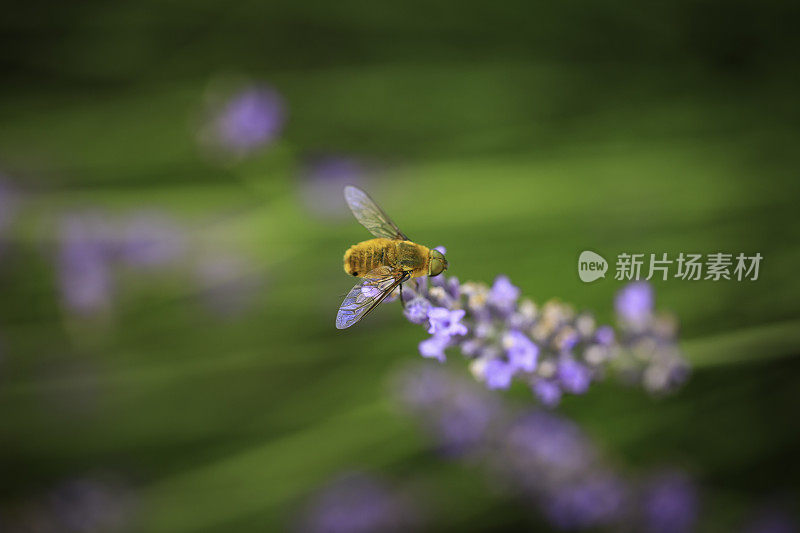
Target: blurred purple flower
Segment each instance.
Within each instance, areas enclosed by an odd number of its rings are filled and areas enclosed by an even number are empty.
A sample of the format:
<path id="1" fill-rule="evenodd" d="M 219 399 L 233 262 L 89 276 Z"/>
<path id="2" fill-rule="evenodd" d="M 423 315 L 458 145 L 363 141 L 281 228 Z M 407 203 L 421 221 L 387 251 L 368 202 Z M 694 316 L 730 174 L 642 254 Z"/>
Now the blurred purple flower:
<path id="1" fill-rule="evenodd" d="M 547 379 L 539 379 L 534 382 L 532 386 L 533 391 L 538 400 L 544 405 L 548 407 L 552 407 L 559 404 L 561 399 L 562 393 L 561 389 L 558 384 L 551 380 Z"/>
<path id="2" fill-rule="evenodd" d="M 481 463 L 491 472 L 493 480 L 508 488 L 524 503 L 532 502 L 553 526 L 560 529 L 590 529 L 603 528 L 660 533 L 691 531 L 698 509 L 697 492 L 689 478 L 677 471 L 660 474 L 645 484 L 621 475 L 610 467 L 598 447 L 576 423 L 551 411 L 518 407 L 487 391 L 466 379 L 455 376 L 444 366 L 418 365 L 397 376 L 398 396 L 404 406 L 433 438 L 437 449 L 457 458 L 466 458 L 470 464 Z"/>
<path id="3" fill-rule="evenodd" d="M 753 517 L 751 517 L 743 529 L 743 533 L 797 533 L 800 529 L 796 520 L 788 511 L 780 506 L 773 505 L 769 505 L 758 510 Z"/>
<path id="4" fill-rule="evenodd" d="M 470 465 L 481 464 L 490 472 L 495 485 L 507 487 L 524 505 L 533 504 L 550 524 L 559 529 L 603 529 L 657 533 L 689 532 L 693 530 L 699 509 L 698 489 L 685 473 L 675 470 L 654 474 L 643 481 L 623 475 L 611 467 L 595 442 L 572 420 L 548 410 L 523 408 L 487 391 L 470 380 L 455 375 L 447 367 L 418 364 L 399 374 L 395 379 L 401 403 L 433 438 L 437 448 L 446 452 L 456 449 L 463 452 L 448 455 L 467 459 Z M 770 515 L 762 515 L 766 519 L 757 523 L 770 525 Z M 779 514 L 775 524 L 787 523 Z M 748 529 L 747 533 L 762 533 L 762 529 Z"/>
<path id="5" fill-rule="evenodd" d="M 175 260 L 184 251 L 185 245 L 183 235 L 177 225 L 165 215 L 155 211 L 150 212 L 144 211 L 127 218 L 118 219 L 97 212 L 86 211 L 64 215 L 60 220 L 57 237 L 57 256 L 58 284 L 62 300 L 67 309 L 77 314 L 90 315 L 109 308 L 116 293 L 115 269 L 123 265 L 140 268 L 150 268 L 164 265 Z"/>
<path id="6" fill-rule="evenodd" d="M 615 340 L 615 336 L 613 328 L 609 326 L 601 326 L 596 330 L 595 335 L 595 340 L 602 345 L 608 346 L 612 344 Z"/>
<path id="7" fill-rule="evenodd" d="M 85 478 L 69 481 L 55 488 L 49 498 L 49 508 L 61 531 L 80 533 L 89 533 L 99 531 L 120 531 L 129 527 L 131 518 L 133 503 L 129 494 L 120 487 L 111 485 L 94 479 Z"/>
<path id="8" fill-rule="evenodd" d="M 60 229 L 58 260 L 59 284 L 63 301 L 70 310 L 82 314 L 90 314 L 109 307 L 114 291 L 110 268 L 110 261 L 113 255 L 114 247 L 107 234 L 107 221 L 96 214 L 70 215 L 63 219 Z"/>
<path id="9" fill-rule="evenodd" d="M 284 100 L 274 88 L 262 84 L 247 87 L 232 95 L 220 108 L 213 119 L 213 138 L 220 147 L 234 153 L 245 154 L 273 143 L 282 130 L 286 119 L 287 112 Z"/>
<path id="10" fill-rule="evenodd" d="M 183 251 L 184 245 L 182 233 L 176 224 L 163 214 L 156 212 L 142 212 L 125 221 L 120 246 L 120 254 L 123 261 L 132 266 L 144 267 L 159 266 L 175 260 Z"/>
<path id="11" fill-rule="evenodd" d="M 527 372 L 532 372 L 535 370 L 537 359 L 539 349 L 526 335 L 517 330 L 511 330 L 504 335 L 503 342 L 509 361 L 514 367 Z M 468 333 L 465 326 L 464 334 Z"/>
<path id="12" fill-rule="evenodd" d="M 647 282 L 635 282 L 625 287 L 618 293 L 615 303 L 618 312 L 619 336 L 618 343 L 626 349 L 617 352 L 617 362 L 621 369 L 623 376 L 630 382 L 640 384 L 650 392 L 658 393 L 667 392 L 674 389 L 687 380 L 690 370 L 677 345 L 677 324 L 672 316 L 653 313 L 653 290 Z M 648 365 L 635 364 L 643 359 L 648 361 Z"/>
<path id="13" fill-rule="evenodd" d="M 646 282 L 634 282 L 629 284 L 618 292 L 615 299 L 615 309 L 621 320 L 637 327 L 642 326 L 647 323 L 652 314 L 654 305 L 654 297 L 653 290 L 650 284 Z"/>
<path id="14" fill-rule="evenodd" d="M 445 362 L 445 355 L 444 351 L 449 341 L 449 337 L 442 335 L 435 335 L 420 342 L 419 347 L 420 354 L 424 357 L 437 359 L 441 362 Z"/>
<path id="15" fill-rule="evenodd" d="M 550 491 L 549 484 L 553 483 L 560 486 L 566 480 L 573 479 L 592 469 L 596 455 L 591 443 L 576 424 L 569 420 L 550 412 L 531 410 L 517 417 L 511 424 L 504 428 L 502 441 L 505 447 L 503 452 L 510 474 L 515 477 L 520 485 L 530 488 L 543 488 Z"/>
<path id="16" fill-rule="evenodd" d="M 496 278 L 490 292 L 488 297 L 490 302 L 496 306 L 501 310 L 509 310 L 513 308 L 520 294 L 520 290 L 516 286 L 512 285 L 508 277 L 501 275 Z"/>
<path id="17" fill-rule="evenodd" d="M 589 369 L 585 366 L 570 359 L 564 359 L 558 362 L 557 374 L 560 382 L 564 390 L 573 394 L 582 394 L 587 391 L 591 382 L 591 375 Z"/>
<path id="18" fill-rule="evenodd" d="M 625 501 L 624 484 L 612 475 L 603 474 L 596 477 L 590 477 L 579 482 L 561 487 L 547 498 L 546 509 L 546 514 L 553 525 L 560 529 L 584 529 L 607 525 L 620 518 Z"/>
<path id="19" fill-rule="evenodd" d="M 105 532 L 112 533 L 134 530 L 136 503 L 132 492 L 125 486 L 115 481 L 87 477 L 68 480 L 61 483 L 46 493 L 22 504 L 15 512 L 10 514 L 9 520 L 2 523 L 3 530 L 12 533 L 90 533 Z"/>
<path id="20" fill-rule="evenodd" d="M 505 389 L 509 388 L 513 376 L 517 368 L 510 363 L 497 359 L 492 359 L 485 363 L 482 373 L 486 386 L 490 389 Z"/>
<path id="21" fill-rule="evenodd" d="M 678 472 L 663 474 L 649 481 L 643 492 L 643 509 L 646 531 L 653 533 L 687 533 L 693 530 L 698 510 L 698 499 L 696 487 L 685 474 Z"/>
<path id="22" fill-rule="evenodd" d="M 453 390 L 447 402 L 446 408 L 440 419 L 439 433 L 442 440 L 446 445 L 445 452 L 451 454 L 463 454 L 473 451 L 475 447 L 482 445 L 493 422 L 497 410 L 495 404 L 467 389 Z"/>
<path id="23" fill-rule="evenodd" d="M 427 299 L 421 298 L 416 298 L 405 304 L 404 314 L 409 321 L 416 324 L 424 324 L 427 320 L 429 311 L 431 306 Z"/>
<path id="24" fill-rule="evenodd" d="M 304 533 L 369 533 L 383 531 L 411 531 L 419 529 L 419 517 L 413 504 L 400 492 L 374 477 L 361 473 L 353 473 L 339 477 L 321 489 L 313 498 L 309 506 L 305 511 L 299 529 Z"/>
<path id="25" fill-rule="evenodd" d="M 396 376 L 396 393 L 405 408 L 417 414 L 426 428 L 436 436 L 438 449 L 449 455 L 463 455 L 473 453 L 491 439 L 493 425 L 502 421 L 503 414 L 497 398 L 486 390 L 477 387 L 469 382 L 454 379 L 444 367 L 424 365 L 415 367 Z"/>

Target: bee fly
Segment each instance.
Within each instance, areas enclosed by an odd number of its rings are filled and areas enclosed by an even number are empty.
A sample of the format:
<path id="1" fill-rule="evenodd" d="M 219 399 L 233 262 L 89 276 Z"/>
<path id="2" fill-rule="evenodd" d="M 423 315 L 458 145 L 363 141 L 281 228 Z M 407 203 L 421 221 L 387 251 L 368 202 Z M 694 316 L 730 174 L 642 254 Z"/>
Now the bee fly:
<path id="1" fill-rule="evenodd" d="M 412 277 L 437 276 L 447 269 L 448 263 L 442 253 L 411 241 L 365 192 L 353 186 L 346 186 L 343 194 L 355 218 L 376 237 L 351 246 L 344 254 L 344 269 L 346 273 L 360 279 L 344 299 L 337 314 L 336 327 L 341 330 L 352 326 L 364 317 L 399 286 Z"/>

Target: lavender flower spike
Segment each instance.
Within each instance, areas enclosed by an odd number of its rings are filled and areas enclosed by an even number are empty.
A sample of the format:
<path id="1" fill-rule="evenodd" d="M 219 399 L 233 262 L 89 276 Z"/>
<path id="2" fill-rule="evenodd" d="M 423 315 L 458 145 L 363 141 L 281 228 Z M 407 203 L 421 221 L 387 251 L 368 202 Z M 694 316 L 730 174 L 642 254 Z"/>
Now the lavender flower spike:
<path id="1" fill-rule="evenodd" d="M 460 283 L 456 278 L 442 275 L 405 284 L 403 295 L 406 319 L 422 326 L 433 336 L 419 344 L 420 353 L 425 357 L 444 361 L 447 349 L 457 347 L 470 362 L 470 371 L 490 389 L 506 389 L 515 379 L 528 385 L 542 404 L 550 406 L 557 405 L 564 394 L 584 394 L 595 381 L 614 371 L 622 377 L 655 393 L 669 390 L 683 382 L 688 376 L 688 367 L 676 345 L 674 319 L 654 313 L 653 289 L 645 282 L 632 283 L 620 290 L 616 298 L 617 330 L 607 325 L 599 326 L 591 313 L 577 313 L 571 306 L 552 300 L 539 307 L 530 300 L 520 298 L 520 290 L 505 276 L 498 276 L 491 287 L 475 282 Z"/>
<path id="2" fill-rule="evenodd" d="M 296 529 L 302 533 L 368 533 L 378 531 L 394 532 L 419 530 L 421 526 L 419 514 L 413 501 L 398 489 L 371 475 L 359 472 L 352 472 L 338 477 L 319 490 L 305 510 Z"/>
<path id="3" fill-rule="evenodd" d="M 557 530 L 613 530 L 655 533 L 692 532 L 699 507 L 697 490 L 689 477 L 676 470 L 639 480 L 615 471 L 606 459 L 599 446 L 571 420 L 552 412 L 530 407 L 519 407 L 440 366 L 418 365 L 401 373 L 396 382 L 399 401 L 432 439 L 436 449 L 453 458 L 468 461 L 470 465 L 481 465 L 490 473 L 493 486 L 499 481 L 511 490 L 527 509 L 533 507 Z"/>
<path id="4" fill-rule="evenodd" d="M 649 481 L 643 491 L 643 517 L 648 533 L 679 533 L 692 531 L 697 517 L 699 504 L 697 490 L 692 481 L 683 472 L 668 472 L 660 475 Z"/>
<path id="5" fill-rule="evenodd" d="M 91 214 L 72 214 L 64 217 L 60 228 L 58 258 L 59 287 L 64 305 L 69 310 L 82 315 L 88 315 L 101 311 L 109 306 L 114 294 L 114 286 L 109 264 L 113 250 L 111 240 L 105 230 L 107 223 L 102 216 Z"/>

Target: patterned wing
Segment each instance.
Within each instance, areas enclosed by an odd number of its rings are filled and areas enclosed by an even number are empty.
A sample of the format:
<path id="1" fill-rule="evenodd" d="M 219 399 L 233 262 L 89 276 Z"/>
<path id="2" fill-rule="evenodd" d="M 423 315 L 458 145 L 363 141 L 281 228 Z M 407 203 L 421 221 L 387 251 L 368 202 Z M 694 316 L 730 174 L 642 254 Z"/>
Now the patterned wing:
<path id="1" fill-rule="evenodd" d="M 410 273 L 399 270 L 393 270 L 387 266 L 383 266 L 372 271 L 360 282 L 353 287 L 342 303 L 337 314 L 336 323 L 336 329 L 345 329 L 355 324 L 365 316 L 390 294 L 394 291 L 397 286 L 409 279 Z"/>
<path id="2" fill-rule="evenodd" d="M 353 186 L 346 186 L 344 190 L 344 196 L 352 212 L 359 222 L 375 236 L 392 239 L 405 240 L 409 240 L 408 238 L 373 200 L 363 191 Z"/>

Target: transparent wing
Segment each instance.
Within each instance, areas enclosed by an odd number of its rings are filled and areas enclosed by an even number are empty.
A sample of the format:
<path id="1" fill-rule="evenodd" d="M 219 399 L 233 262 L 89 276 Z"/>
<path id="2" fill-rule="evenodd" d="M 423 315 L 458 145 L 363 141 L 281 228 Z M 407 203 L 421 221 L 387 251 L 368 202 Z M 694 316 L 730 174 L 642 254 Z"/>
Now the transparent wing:
<path id="1" fill-rule="evenodd" d="M 345 329 L 355 324 L 365 316 L 390 294 L 394 291 L 397 286 L 409 279 L 410 273 L 392 269 L 386 265 L 370 272 L 363 280 L 354 286 L 345 298 L 338 311 L 336 321 L 336 329 Z"/>
<path id="2" fill-rule="evenodd" d="M 408 238 L 373 200 L 363 191 L 353 186 L 346 186 L 344 190 L 344 196 L 352 212 L 359 222 L 375 236 L 392 239 L 409 240 Z"/>

